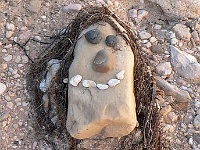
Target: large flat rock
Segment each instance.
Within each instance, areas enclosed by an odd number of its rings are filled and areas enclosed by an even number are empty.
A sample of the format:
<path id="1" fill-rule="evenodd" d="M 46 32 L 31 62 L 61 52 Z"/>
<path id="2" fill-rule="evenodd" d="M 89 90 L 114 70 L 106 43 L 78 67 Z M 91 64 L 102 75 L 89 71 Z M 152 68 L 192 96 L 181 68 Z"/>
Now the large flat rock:
<path id="1" fill-rule="evenodd" d="M 116 46 L 120 49 L 115 50 L 105 44 L 105 40 L 108 35 L 117 35 L 114 29 L 107 23 L 99 23 L 91 26 L 85 30 L 81 32 L 80 38 L 77 42 L 74 52 L 74 58 L 73 62 L 70 67 L 69 72 L 69 80 L 76 75 L 81 75 L 82 79 L 80 83 L 76 86 L 74 86 L 69 83 L 68 92 L 68 110 L 66 126 L 69 133 L 75 138 L 80 139 L 89 138 L 96 135 L 100 135 L 102 137 L 121 137 L 126 135 L 133 131 L 135 127 L 137 122 L 136 115 L 136 108 L 135 99 L 133 91 L 134 86 L 133 83 L 134 56 L 130 46 L 128 46 L 121 36 L 117 36 L 118 40 L 118 45 Z M 106 50 L 113 55 L 109 57 L 114 57 L 113 65 L 111 69 L 105 73 L 96 71 L 93 69 L 92 64 L 96 55 L 100 50 Z M 125 71 L 124 78 L 120 80 L 120 83 L 113 87 L 107 88 L 109 89 L 101 90 L 96 87 L 91 87 L 87 88 L 82 85 L 83 80 L 91 80 L 96 82 L 96 84 L 107 84 L 110 79 L 116 79 L 116 74 L 123 70 Z M 96 28 L 100 30 L 102 34 L 102 38 L 100 43 L 96 44 L 89 43 L 85 38 L 84 34 L 88 31 Z"/>
<path id="2" fill-rule="evenodd" d="M 197 59 L 193 56 L 185 52 L 178 49 L 177 47 L 170 45 L 171 62 L 174 69 L 178 74 L 187 79 L 190 79 L 195 81 L 198 82 L 200 81 L 200 63 L 198 63 Z"/>
<path id="3" fill-rule="evenodd" d="M 200 15 L 200 1 L 198 0 L 149 0 L 156 3 L 161 6 L 162 9 L 167 16 L 174 18 L 186 18 L 184 17 L 193 18 L 198 18 Z"/>

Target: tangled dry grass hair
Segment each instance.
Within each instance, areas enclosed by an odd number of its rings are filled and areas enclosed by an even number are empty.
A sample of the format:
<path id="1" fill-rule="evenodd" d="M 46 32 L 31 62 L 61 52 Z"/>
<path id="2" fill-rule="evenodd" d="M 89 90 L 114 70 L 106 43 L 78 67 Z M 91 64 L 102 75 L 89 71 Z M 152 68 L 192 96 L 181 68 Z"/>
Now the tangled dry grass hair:
<path id="1" fill-rule="evenodd" d="M 147 57 L 136 44 L 135 36 L 129 26 L 123 22 L 105 7 L 89 7 L 81 10 L 73 21 L 60 33 L 53 37 L 53 42 L 46 48 L 45 52 L 41 53 L 35 61 L 30 64 L 29 72 L 27 76 L 28 82 L 27 88 L 31 97 L 31 105 L 34 111 L 33 115 L 35 119 L 34 127 L 36 131 L 37 136 L 45 140 L 56 149 L 56 144 L 51 140 L 55 136 L 63 141 L 70 141 L 69 149 L 77 149 L 77 144 L 81 141 L 75 139 L 70 136 L 65 127 L 67 113 L 68 99 L 68 85 L 63 83 L 63 78 L 68 77 L 68 71 L 73 59 L 73 52 L 80 32 L 89 26 L 100 21 L 107 22 L 116 30 L 117 34 L 122 36 L 131 47 L 135 57 L 134 80 L 134 90 L 136 98 L 137 112 L 137 116 L 140 128 L 142 132 L 143 138 L 140 142 L 135 144 L 133 141 L 134 132 L 129 134 L 133 136 L 125 136 L 117 140 L 118 149 L 161 149 L 159 136 L 158 110 L 155 104 L 155 99 L 156 95 L 154 79 L 152 77 L 148 69 L 148 61 Z M 42 98 L 43 94 L 39 88 L 39 85 L 46 72 L 47 62 L 53 58 L 62 60 L 60 69 L 52 82 L 48 93 L 53 100 L 58 118 L 56 125 L 51 121 L 48 113 L 44 111 L 44 106 L 42 102 Z M 128 32 L 122 33 L 114 22 L 110 18 L 111 17 L 113 18 Z M 44 135 L 50 135 L 48 136 L 42 136 Z M 127 144 L 128 142 L 133 144 Z"/>

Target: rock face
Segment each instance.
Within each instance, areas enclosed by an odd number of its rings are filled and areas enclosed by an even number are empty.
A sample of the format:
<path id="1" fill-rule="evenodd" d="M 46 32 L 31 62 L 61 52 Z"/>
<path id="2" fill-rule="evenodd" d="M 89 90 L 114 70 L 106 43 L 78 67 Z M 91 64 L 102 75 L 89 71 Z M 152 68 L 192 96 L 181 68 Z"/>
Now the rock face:
<path id="1" fill-rule="evenodd" d="M 68 92 L 68 111 L 66 125 L 67 129 L 71 136 L 78 139 L 90 138 L 91 137 L 97 135 L 103 138 L 110 137 L 121 137 L 126 135 L 130 133 L 135 127 L 137 122 L 135 109 L 136 109 L 135 99 L 133 91 L 133 79 L 134 57 L 131 49 L 126 43 L 121 36 L 116 36 L 119 40 L 119 44 L 121 48 L 119 51 L 115 51 L 112 47 L 107 46 L 105 42 L 107 35 L 116 35 L 116 31 L 107 23 L 102 24 L 101 23 L 90 26 L 88 29 L 83 30 L 77 43 L 74 52 L 74 59 L 70 67 L 69 72 L 69 79 L 78 74 L 83 77 L 82 81 L 86 80 L 90 80 L 95 82 L 97 87 L 85 87 L 80 83 L 76 88 L 69 83 Z M 112 53 L 115 60 L 115 62 L 112 69 L 105 73 L 100 72 L 93 70 L 93 62 L 98 52 L 102 49 Z M 98 28 L 102 35 L 102 38 L 99 44 L 93 44 L 89 43 L 83 35 L 89 31 Z M 109 87 L 107 84 L 110 79 L 116 79 L 116 73 L 122 79 L 119 84 L 112 87 Z M 112 85 L 116 84 L 113 80 L 112 81 Z"/>
<path id="2" fill-rule="evenodd" d="M 100 50 L 99 53 L 98 51 L 94 59 L 92 66 L 94 70 L 100 72 L 104 73 L 107 72 L 113 68 L 114 62 L 114 57 L 111 51 L 104 50 Z"/>
<path id="3" fill-rule="evenodd" d="M 165 13 L 167 15 L 170 17 L 175 18 L 180 18 L 185 17 L 192 18 L 196 18 L 200 16 L 200 1 L 198 0 L 149 0 L 156 3 L 161 6 L 162 9 Z"/>
<path id="4" fill-rule="evenodd" d="M 200 65 L 197 61 L 195 57 L 185 52 L 181 51 L 177 48 L 171 45 L 170 44 L 171 61 L 172 65 L 177 72 L 179 74 L 183 77 L 187 79 L 191 79 L 196 81 L 200 81 Z"/>

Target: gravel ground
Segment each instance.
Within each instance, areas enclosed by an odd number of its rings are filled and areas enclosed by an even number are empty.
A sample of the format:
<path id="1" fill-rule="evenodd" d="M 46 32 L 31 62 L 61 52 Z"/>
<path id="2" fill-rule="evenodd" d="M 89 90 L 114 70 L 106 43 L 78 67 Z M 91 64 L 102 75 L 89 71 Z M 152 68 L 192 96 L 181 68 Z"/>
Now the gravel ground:
<path id="1" fill-rule="evenodd" d="M 172 92 L 165 97 L 161 97 L 157 100 L 161 110 L 162 139 L 165 144 L 165 149 L 182 150 L 200 150 L 200 87 L 198 82 L 200 78 L 200 67 L 193 68 L 189 71 L 186 70 L 181 72 L 179 66 L 184 63 L 186 66 L 192 63 L 198 64 L 200 61 L 200 19 L 169 20 L 162 12 L 159 7 L 147 1 L 131 2 L 128 0 L 120 0 L 116 1 L 110 0 L 83 0 L 79 1 L 65 0 L 42 0 L 0 0 L 0 63 L 1 61 L 0 71 L 0 149 L 5 150 L 10 149 L 53 149 L 49 144 L 42 140 L 36 140 L 37 138 L 32 127 L 33 120 L 30 105 L 28 102 L 29 98 L 26 88 L 26 76 L 29 60 L 22 49 L 17 45 L 13 41 L 23 44 L 30 38 L 40 41 L 46 36 L 50 36 L 66 26 L 73 19 L 80 8 L 91 5 L 106 5 L 124 21 L 131 26 L 138 36 L 138 42 L 141 46 L 143 51 L 149 54 L 150 66 L 155 76 L 159 76 L 170 84 L 176 86 L 187 93 L 191 98 L 189 107 L 185 109 L 186 103 L 180 100 L 178 104 L 183 104 L 183 107 L 174 103 L 177 91 L 172 86 Z M 46 46 L 38 42 L 30 41 L 25 47 L 29 56 L 34 59 L 39 52 Z M 185 52 L 181 57 L 184 61 L 178 60 L 179 64 L 173 63 L 174 59 L 170 50 L 169 45 L 175 46 L 180 50 Z M 92 149 L 90 141 L 78 144 L 80 148 Z M 186 53 L 194 56 L 194 59 L 190 57 L 186 59 Z M 184 26 L 174 27 L 177 23 Z M 63 144 L 59 149 L 65 149 Z M 69 8 L 69 4 L 80 4 L 78 5 L 72 5 Z M 186 63 L 189 59 L 189 64 Z"/>

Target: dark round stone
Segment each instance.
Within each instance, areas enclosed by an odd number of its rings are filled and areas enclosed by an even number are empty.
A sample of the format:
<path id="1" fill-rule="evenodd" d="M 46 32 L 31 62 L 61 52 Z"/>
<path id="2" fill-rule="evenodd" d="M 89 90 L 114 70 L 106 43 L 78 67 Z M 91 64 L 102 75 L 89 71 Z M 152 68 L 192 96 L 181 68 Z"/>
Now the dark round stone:
<path id="1" fill-rule="evenodd" d="M 85 35 L 86 40 L 90 43 L 95 44 L 97 44 L 101 41 L 102 37 L 101 32 L 97 29 L 92 30 L 88 31 Z"/>
<path id="2" fill-rule="evenodd" d="M 117 36 L 113 35 L 108 35 L 106 38 L 105 42 L 107 46 L 112 47 L 114 48 L 116 45 L 118 41 L 118 40 Z"/>

